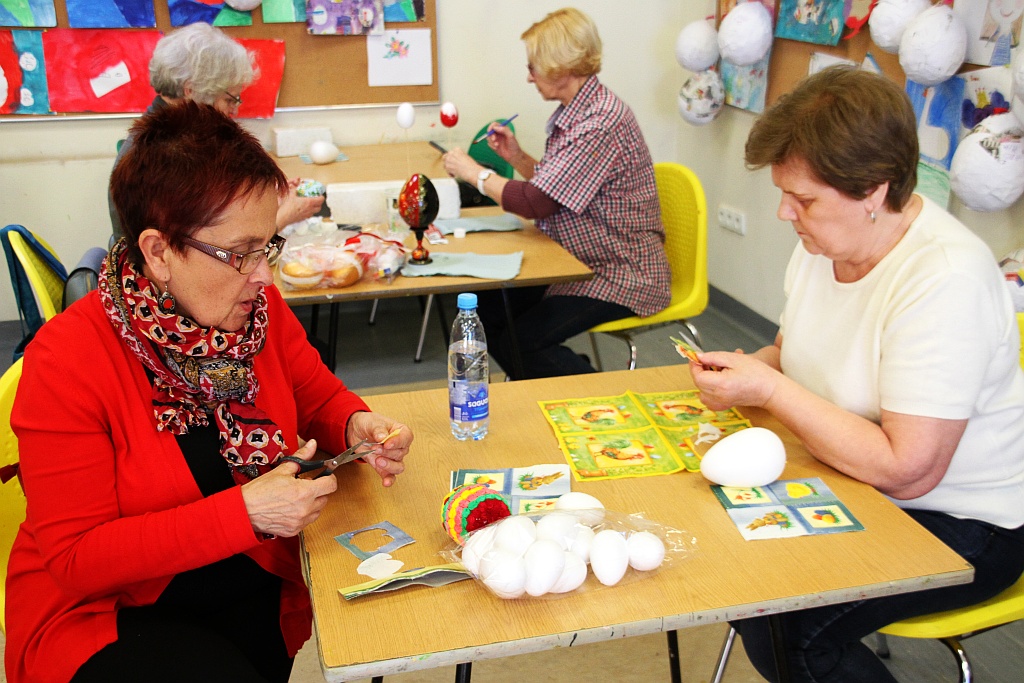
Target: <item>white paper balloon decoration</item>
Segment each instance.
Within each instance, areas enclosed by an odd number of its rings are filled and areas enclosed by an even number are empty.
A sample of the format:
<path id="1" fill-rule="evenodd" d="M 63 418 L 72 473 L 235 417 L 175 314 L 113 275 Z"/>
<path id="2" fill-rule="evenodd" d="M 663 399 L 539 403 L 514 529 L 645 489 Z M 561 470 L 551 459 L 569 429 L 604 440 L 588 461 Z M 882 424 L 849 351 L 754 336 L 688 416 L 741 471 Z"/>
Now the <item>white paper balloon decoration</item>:
<path id="1" fill-rule="evenodd" d="M 965 24 L 948 5 L 937 5 L 926 10 L 913 19 L 907 26 L 900 41 L 899 61 L 908 79 L 925 86 L 936 85 L 953 76 L 963 63 L 966 55 L 967 35 Z"/>
<path id="2" fill-rule="evenodd" d="M 247 11 L 257 8 L 262 2 L 262 0 L 225 0 L 226 4 L 236 10 L 243 11 Z"/>
<path id="3" fill-rule="evenodd" d="M 677 101 L 678 110 L 681 117 L 692 125 L 704 125 L 716 119 L 722 111 L 725 95 L 723 82 L 719 74 L 713 70 L 707 70 L 695 74 L 686 81 L 680 90 Z"/>
<path id="4" fill-rule="evenodd" d="M 734 7 L 721 22 L 718 34 L 718 45 L 721 58 L 737 66 L 745 66 L 755 63 L 767 53 L 772 41 L 772 18 L 768 10 L 759 2 L 748 2 Z"/>
<path id="5" fill-rule="evenodd" d="M 1005 209 L 1015 202 L 1024 192 L 1024 130 L 1016 116 L 1009 112 L 988 117 L 972 130 L 958 145 L 950 166 L 950 185 L 953 192 L 968 208 L 978 211 L 996 211 Z"/>
<path id="6" fill-rule="evenodd" d="M 675 43 L 675 55 L 678 62 L 683 68 L 696 72 L 704 71 L 712 66 L 717 62 L 719 55 L 717 32 L 708 20 L 698 20 L 687 25 L 680 32 Z"/>
<path id="7" fill-rule="evenodd" d="M 925 10 L 931 7 L 931 0 L 879 0 L 869 19 L 869 28 L 872 41 L 882 50 L 894 54 L 898 51 L 903 33 L 910 21 Z"/>

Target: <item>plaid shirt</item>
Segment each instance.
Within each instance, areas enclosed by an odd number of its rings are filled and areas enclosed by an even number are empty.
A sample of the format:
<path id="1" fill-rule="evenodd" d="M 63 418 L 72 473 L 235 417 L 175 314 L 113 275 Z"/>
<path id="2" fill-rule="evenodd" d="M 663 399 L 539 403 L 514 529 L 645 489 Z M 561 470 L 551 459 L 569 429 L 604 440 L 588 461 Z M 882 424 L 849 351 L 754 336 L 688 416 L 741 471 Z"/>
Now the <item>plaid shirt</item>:
<path id="1" fill-rule="evenodd" d="M 653 315 L 670 303 L 670 271 L 664 251 L 664 234 L 651 157 L 632 110 L 593 76 L 587 81 L 568 106 L 559 106 L 548 121 L 548 136 L 544 154 L 530 183 L 562 205 L 552 216 L 538 220 L 536 226 L 596 272 L 593 280 L 551 285 L 548 294 L 583 296 L 626 306 L 640 316 Z"/>

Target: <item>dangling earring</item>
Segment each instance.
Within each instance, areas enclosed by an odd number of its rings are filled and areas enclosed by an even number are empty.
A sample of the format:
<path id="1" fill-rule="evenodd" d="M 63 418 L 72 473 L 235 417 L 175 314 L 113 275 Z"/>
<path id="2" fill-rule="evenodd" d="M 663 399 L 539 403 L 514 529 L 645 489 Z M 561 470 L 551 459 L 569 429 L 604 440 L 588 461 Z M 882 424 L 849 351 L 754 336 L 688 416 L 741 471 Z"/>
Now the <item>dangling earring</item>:
<path id="1" fill-rule="evenodd" d="M 158 310 L 165 315 L 174 315 L 176 308 L 176 303 L 174 298 L 165 285 L 164 290 L 159 296 L 157 300 Z"/>
<path id="2" fill-rule="evenodd" d="M 869 217 L 871 222 L 874 223 L 876 222 L 876 213 L 873 209 L 870 213 Z"/>

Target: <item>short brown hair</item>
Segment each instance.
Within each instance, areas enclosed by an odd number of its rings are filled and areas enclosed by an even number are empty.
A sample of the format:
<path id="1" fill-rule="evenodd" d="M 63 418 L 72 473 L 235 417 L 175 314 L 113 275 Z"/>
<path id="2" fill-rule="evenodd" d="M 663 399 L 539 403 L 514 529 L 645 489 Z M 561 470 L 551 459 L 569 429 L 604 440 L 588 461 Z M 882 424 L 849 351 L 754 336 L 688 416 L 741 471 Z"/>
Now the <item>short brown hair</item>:
<path id="1" fill-rule="evenodd" d="M 532 67 L 545 77 L 557 78 L 566 75 L 589 77 L 600 72 L 602 44 L 595 24 L 588 16 L 574 8 L 564 8 L 548 14 L 545 18 L 529 27 L 521 36 L 526 45 L 527 55 Z"/>
<path id="2" fill-rule="evenodd" d="M 131 128 L 133 144 L 114 169 L 110 183 L 111 195 L 124 230 L 130 257 L 136 265 L 143 265 L 137 241 L 143 229 L 154 228 L 167 236 L 170 246 L 181 253 L 186 247 L 183 238 L 190 236 L 200 229 L 218 223 L 229 205 L 236 200 L 273 188 L 280 194 L 288 186 L 286 177 L 257 139 L 234 121 L 211 106 L 187 101 L 143 115 Z"/>
<path id="3" fill-rule="evenodd" d="M 754 123 L 745 146 L 745 162 L 750 169 L 780 164 L 795 157 L 805 161 L 818 180 L 855 199 L 862 199 L 882 183 L 890 183 L 885 205 L 894 212 L 900 211 L 910 199 L 916 185 L 919 152 L 915 114 L 906 93 L 886 77 L 847 66 L 834 66 L 806 78 L 790 93 L 783 96 Z"/>

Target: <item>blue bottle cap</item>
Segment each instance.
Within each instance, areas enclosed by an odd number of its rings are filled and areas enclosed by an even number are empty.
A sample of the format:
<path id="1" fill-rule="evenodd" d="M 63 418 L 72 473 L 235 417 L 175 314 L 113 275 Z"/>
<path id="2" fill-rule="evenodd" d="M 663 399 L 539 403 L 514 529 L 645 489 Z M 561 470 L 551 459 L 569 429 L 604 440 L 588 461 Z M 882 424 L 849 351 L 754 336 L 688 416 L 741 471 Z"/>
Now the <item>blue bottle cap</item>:
<path id="1" fill-rule="evenodd" d="M 478 299 L 476 293 L 460 293 L 457 298 L 457 305 L 460 310 L 465 310 L 476 309 L 478 304 Z"/>

